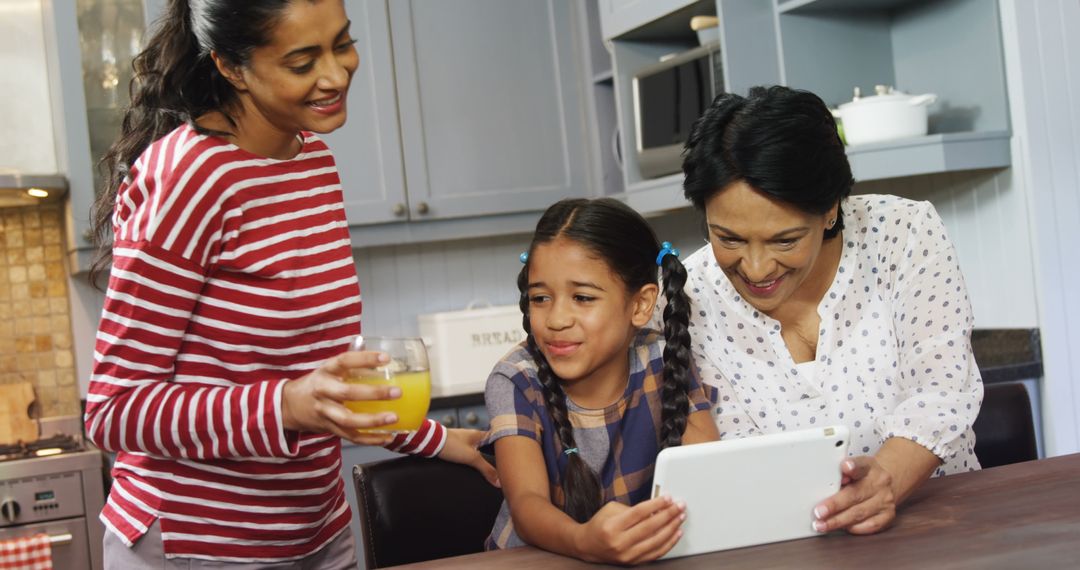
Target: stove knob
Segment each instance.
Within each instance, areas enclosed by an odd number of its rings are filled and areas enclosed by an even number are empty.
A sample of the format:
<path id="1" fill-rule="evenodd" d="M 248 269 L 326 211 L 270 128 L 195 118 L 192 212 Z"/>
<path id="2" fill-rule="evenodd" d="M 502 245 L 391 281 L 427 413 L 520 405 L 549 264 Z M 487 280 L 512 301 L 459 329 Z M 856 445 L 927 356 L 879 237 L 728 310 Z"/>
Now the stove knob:
<path id="1" fill-rule="evenodd" d="M 12 499 L 8 499 L 0 503 L 0 513 L 6 521 L 13 522 L 17 519 L 20 513 L 20 508 L 18 503 Z"/>

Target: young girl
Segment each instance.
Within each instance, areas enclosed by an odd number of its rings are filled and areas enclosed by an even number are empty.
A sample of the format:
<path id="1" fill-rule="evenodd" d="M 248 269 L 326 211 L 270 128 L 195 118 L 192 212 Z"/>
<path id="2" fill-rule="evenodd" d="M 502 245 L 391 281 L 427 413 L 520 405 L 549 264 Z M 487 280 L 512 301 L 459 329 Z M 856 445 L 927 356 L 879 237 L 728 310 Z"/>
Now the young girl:
<path id="1" fill-rule="evenodd" d="M 506 548 L 526 543 L 589 561 L 631 564 L 654 560 L 670 550 L 680 537 L 685 506 L 664 497 L 649 500 L 655 458 L 662 448 L 719 439 L 708 400 L 690 365 L 688 306 L 683 290 L 686 274 L 670 244 L 660 244 L 643 217 L 614 199 L 584 200 L 564 200 L 550 207 L 541 217 L 518 279 L 526 341 L 497 364 L 487 382 L 486 401 L 492 421 L 488 441 L 494 443 L 496 462 L 506 499 L 487 544 L 488 548 Z M 664 314 L 664 333 L 646 329 L 658 298 L 658 264 L 664 276 L 664 292 L 669 302 Z"/>
<path id="2" fill-rule="evenodd" d="M 395 422 L 394 414 L 351 414 L 343 401 L 399 397 L 400 391 L 343 383 L 350 370 L 385 363 L 385 354 L 345 351 L 360 328 L 360 295 L 336 166 L 327 146 L 311 132 L 330 132 L 345 123 L 348 88 L 359 61 L 342 0 L 173 0 L 144 52 L 136 58 L 131 107 L 125 112 L 122 134 L 106 158 L 107 186 L 95 208 L 96 232 L 112 262 L 85 416 L 87 436 L 100 448 L 117 452 L 110 495 L 102 514 L 106 568 L 186 567 L 194 558 L 258 568 L 290 561 L 303 568 L 356 568 L 341 471 L 340 438 L 467 463 L 496 476 L 462 434 L 429 422 L 414 435 L 395 438 L 358 434 L 357 429 Z"/>

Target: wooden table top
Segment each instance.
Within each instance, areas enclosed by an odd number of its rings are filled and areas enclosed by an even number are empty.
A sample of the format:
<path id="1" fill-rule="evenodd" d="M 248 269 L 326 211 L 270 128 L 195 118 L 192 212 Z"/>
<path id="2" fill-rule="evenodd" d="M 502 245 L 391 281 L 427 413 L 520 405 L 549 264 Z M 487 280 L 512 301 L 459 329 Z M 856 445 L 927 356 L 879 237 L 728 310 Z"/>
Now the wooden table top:
<path id="1" fill-rule="evenodd" d="M 648 567 L 690 569 L 713 568 L 1002 568 L 1028 570 L 1047 568 L 1080 568 L 1080 453 L 933 479 L 924 484 L 901 509 L 891 529 L 872 536 L 855 536 L 840 532 L 824 536 L 718 552 L 653 563 Z M 603 567 L 530 547 L 525 547 L 450 558 L 396 567 L 400 569 L 506 568 L 544 570 Z"/>

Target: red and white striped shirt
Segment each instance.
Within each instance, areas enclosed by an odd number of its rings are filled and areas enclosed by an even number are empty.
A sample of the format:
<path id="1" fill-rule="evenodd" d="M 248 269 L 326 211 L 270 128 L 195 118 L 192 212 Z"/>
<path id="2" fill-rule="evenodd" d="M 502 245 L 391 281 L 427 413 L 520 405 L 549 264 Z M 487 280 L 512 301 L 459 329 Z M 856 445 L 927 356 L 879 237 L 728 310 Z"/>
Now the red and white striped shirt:
<path id="1" fill-rule="evenodd" d="M 340 441 L 336 436 L 284 430 L 280 410 L 284 383 L 310 372 L 327 359 L 343 352 L 360 329 L 361 299 L 336 166 L 328 147 L 313 134 L 303 133 L 303 150 L 289 161 L 258 157 L 217 137 L 203 136 L 185 124 L 147 147 L 117 194 L 112 271 L 97 337 L 85 418 L 88 437 L 100 448 L 118 452 L 113 474 L 115 481 L 100 520 L 129 545 L 159 519 L 165 554 L 230 561 L 280 561 L 308 556 L 348 528 L 350 513 L 340 475 Z M 439 453 L 447 435 L 440 424 L 428 422 L 415 434 L 395 440 L 390 449 L 429 456 Z"/>

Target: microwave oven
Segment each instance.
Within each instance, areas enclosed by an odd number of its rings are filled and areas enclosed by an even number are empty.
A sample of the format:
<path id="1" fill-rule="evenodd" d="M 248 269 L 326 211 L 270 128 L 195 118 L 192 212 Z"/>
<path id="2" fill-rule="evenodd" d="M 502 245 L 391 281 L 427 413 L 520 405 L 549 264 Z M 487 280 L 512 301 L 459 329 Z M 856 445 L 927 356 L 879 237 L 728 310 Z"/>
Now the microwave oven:
<path id="1" fill-rule="evenodd" d="M 637 158 L 642 178 L 653 178 L 681 171 L 682 153 L 691 128 L 717 95 L 724 91 L 723 69 L 719 42 L 712 42 L 676 55 L 642 69 L 633 76 L 632 85 Z"/>

